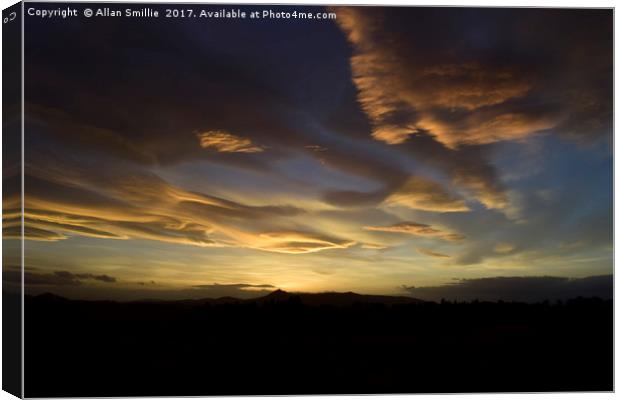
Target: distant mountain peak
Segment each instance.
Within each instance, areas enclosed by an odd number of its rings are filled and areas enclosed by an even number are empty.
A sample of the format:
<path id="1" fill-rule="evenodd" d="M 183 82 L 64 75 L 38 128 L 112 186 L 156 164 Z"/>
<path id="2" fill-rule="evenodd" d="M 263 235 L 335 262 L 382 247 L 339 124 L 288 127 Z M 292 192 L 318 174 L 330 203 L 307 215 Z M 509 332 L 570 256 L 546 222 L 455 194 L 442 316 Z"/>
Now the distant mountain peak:
<path id="1" fill-rule="evenodd" d="M 353 292 L 334 292 L 312 293 L 291 293 L 278 289 L 263 297 L 246 300 L 248 302 L 261 302 L 265 301 L 274 302 L 285 302 L 294 297 L 299 299 L 303 304 L 310 305 L 325 305 L 348 306 L 358 303 L 375 304 L 384 304 L 388 305 L 397 304 L 404 304 L 419 303 L 424 302 L 416 298 L 399 296 L 364 295 Z"/>
<path id="2" fill-rule="evenodd" d="M 267 298 L 282 298 L 289 297 L 290 295 L 290 293 L 280 289 L 278 289 L 265 296 Z"/>
<path id="3" fill-rule="evenodd" d="M 35 296 L 36 299 L 47 301 L 67 301 L 69 300 L 61 296 L 59 296 L 49 292 L 46 292 Z"/>

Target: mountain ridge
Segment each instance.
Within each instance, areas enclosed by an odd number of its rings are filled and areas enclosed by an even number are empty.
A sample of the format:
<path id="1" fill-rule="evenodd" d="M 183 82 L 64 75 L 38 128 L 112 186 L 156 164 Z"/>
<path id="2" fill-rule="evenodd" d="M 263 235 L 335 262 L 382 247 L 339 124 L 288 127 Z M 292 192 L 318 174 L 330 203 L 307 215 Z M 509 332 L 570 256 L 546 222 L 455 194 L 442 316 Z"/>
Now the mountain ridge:
<path id="1" fill-rule="evenodd" d="M 253 303 L 264 304 L 290 302 L 299 302 L 305 305 L 314 306 L 350 306 L 356 304 L 382 304 L 386 305 L 403 304 L 416 304 L 425 303 L 426 301 L 412 297 L 406 296 L 374 295 L 351 292 L 321 292 L 317 293 L 295 292 L 289 292 L 278 289 L 266 295 L 249 299 L 244 299 L 228 296 L 213 298 L 183 299 L 175 300 L 166 300 L 154 298 L 148 298 L 136 300 L 125 301 L 103 300 L 88 300 L 70 299 L 48 292 L 37 295 L 27 295 L 33 299 L 44 300 L 54 299 L 56 301 L 76 301 L 99 302 L 109 302 L 134 304 L 139 303 L 164 304 L 185 304 L 189 305 L 212 304 L 249 304 Z"/>

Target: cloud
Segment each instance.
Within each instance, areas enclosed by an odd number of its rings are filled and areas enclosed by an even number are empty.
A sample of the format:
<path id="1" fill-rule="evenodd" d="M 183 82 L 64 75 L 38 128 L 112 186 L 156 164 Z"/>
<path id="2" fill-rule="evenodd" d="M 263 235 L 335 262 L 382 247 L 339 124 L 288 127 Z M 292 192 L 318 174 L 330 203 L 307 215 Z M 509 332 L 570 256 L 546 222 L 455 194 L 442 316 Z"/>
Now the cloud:
<path id="1" fill-rule="evenodd" d="M 365 192 L 350 190 L 337 190 L 327 192 L 323 198 L 327 203 L 338 206 L 351 207 L 357 207 L 376 206 L 382 204 L 388 206 L 402 206 L 413 209 L 435 212 L 465 212 L 470 210 L 464 200 L 446 190 L 440 183 L 420 176 L 409 176 L 403 179 L 389 183 L 383 188 L 375 191 Z"/>
<path id="2" fill-rule="evenodd" d="M 281 114 L 292 109 L 285 94 L 276 89 L 279 83 L 266 84 L 264 77 L 274 76 L 287 84 L 280 73 L 286 66 L 275 66 L 268 62 L 276 55 L 252 49 L 242 55 L 229 53 L 203 36 L 195 34 L 193 26 L 161 28 L 158 24 L 136 28 L 124 23 L 113 34 L 106 28 L 91 30 L 88 36 L 79 34 L 85 27 L 80 25 L 64 31 L 51 27 L 44 28 L 48 35 L 63 41 L 66 35 L 80 35 L 80 40 L 63 49 L 45 49 L 29 58 L 28 73 L 36 83 L 28 86 L 28 118 L 38 117 L 37 125 L 45 125 L 50 135 L 74 148 L 85 148 L 90 151 L 118 155 L 146 165 L 173 165 L 191 160 L 204 159 L 252 168 L 265 168 L 269 162 L 252 153 L 205 151 L 197 142 L 196 133 L 219 131 L 270 146 L 279 136 L 296 135 L 282 120 Z M 171 37 L 183 38 L 154 52 L 150 46 L 133 47 L 126 41 L 126 31 L 138 32 L 154 41 L 148 43 L 169 43 Z M 53 54 L 63 57 L 71 64 L 79 59 L 85 65 L 100 66 L 86 77 L 79 69 L 69 68 L 53 61 Z M 75 53 L 85 46 L 95 46 L 104 39 L 106 43 L 97 54 L 77 57 Z M 240 47 L 243 41 L 236 43 L 226 27 L 212 27 L 221 35 L 227 37 L 228 46 Z M 85 82 L 95 85 L 106 81 L 105 93 L 95 94 L 85 88 Z M 129 45 L 133 50 L 132 62 L 111 63 L 127 50 Z M 268 42 L 275 32 L 254 33 Z M 210 53 L 218 59 L 207 62 L 199 53 Z M 160 81 L 159 87 L 146 87 L 144 81 Z M 269 151 L 271 157 L 277 157 L 278 151 Z M 56 96 L 49 96 L 47 91 L 58 92 Z M 30 43 L 38 48 L 38 39 Z M 72 95 L 60 93 L 60 87 Z M 53 112 L 43 114 L 42 109 Z M 252 144 L 249 148 L 262 147 Z"/>
<path id="3" fill-rule="evenodd" d="M 354 147 L 350 146 L 332 146 L 327 150 L 319 153 L 312 151 L 312 155 L 319 158 L 321 163 L 330 168 L 370 180 L 377 183 L 380 188 L 368 191 L 335 189 L 324 191 L 323 200 L 329 204 L 341 207 L 362 207 L 378 205 L 392 192 L 402 185 L 406 180 L 410 178 L 410 174 L 394 163 L 390 159 L 378 156 L 367 149 Z"/>
<path id="4" fill-rule="evenodd" d="M 256 153 L 264 151 L 263 147 L 253 145 L 251 140 L 247 138 L 243 138 L 224 131 L 214 130 L 216 131 L 209 131 L 197 134 L 202 148 L 213 148 L 219 152 L 228 153 Z"/>
<path id="5" fill-rule="evenodd" d="M 70 27 L 40 26 L 47 34 L 32 35 L 37 52 L 29 52 L 26 115 L 28 161 L 26 234 L 29 239 L 61 241 L 77 236 L 118 240 L 139 239 L 203 247 L 215 246 L 299 253 L 345 248 L 349 242 L 367 243 L 375 233 L 361 232 L 361 226 L 384 224 L 384 219 L 368 217 L 377 208 L 415 221 L 419 211 L 432 212 L 433 224 L 446 224 L 468 235 L 464 254 L 453 254 L 457 263 L 480 262 L 491 256 L 508 263 L 526 248 L 551 248 L 558 241 L 587 236 L 587 248 L 603 241 L 583 231 L 593 212 L 603 215 L 597 229 L 607 231 L 610 210 L 589 206 L 608 183 L 593 184 L 589 191 L 564 181 L 558 185 L 590 198 L 564 205 L 574 194 L 555 206 L 546 205 L 538 216 L 529 205 L 522 214 L 539 222 L 528 227 L 515 227 L 499 213 L 482 211 L 477 203 L 508 213 L 513 202 L 508 185 L 519 184 L 525 192 L 532 183 L 507 180 L 502 172 L 515 166 L 501 149 L 524 147 L 539 138 L 558 146 L 557 134 L 580 138 L 585 142 L 605 132 L 611 138 L 611 19 L 609 10 L 540 10 L 444 9 L 338 8 L 340 25 L 287 27 L 287 46 L 248 47 L 245 41 L 250 33 L 257 43 L 272 43 L 281 31 L 234 27 L 239 34 L 229 35 L 227 25 L 212 26 L 212 36 L 197 35 L 187 23 L 162 31 L 157 25 L 132 26 L 124 21 L 112 32 L 104 27 L 80 36 L 82 23 Z M 322 200 L 330 206 L 360 208 L 366 215 L 341 226 L 339 220 L 315 220 L 311 207 Z M 550 159 L 532 166 L 564 171 L 571 157 L 559 146 Z M 130 45 L 132 57 L 128 60 L 125 29 L 131 29 L 137 38 L 151 38 L 143 47 Z M 309 210 L 267 199 L 278 189 L 278 199 L 304 198 Z M 498 253 L 493 249 L 498 240 L 514 243 L 518 252 Z M 260 236 L 272 232 L 290 232 L 289 239 Z M 304 190 L 290 191 L 289 179 L 302 183 Z M 19 238 L 19 225 L 6 228 L 9 236 Z M 536 161 L 523 154 L 523 171 Z M 154 52 L 149 43 L 170 43 Z M 94 53 L 80 50 L 95 46 L 101 50 Z M 243 54 L 227 50 L 244 47 Z M 161 83 L 145 87 L 145 80 Z M 205 133 L 206 148 L 199 145 Z M 225 37 L 224 43 L 209 37 Z M 381 239 L 401 239 L 384 235 Z"/>
<path id="6" fill-rule="evenodd" d="M 513 244 L 505 242 L 500 242 L 495 245 L 493 249 L 495 253 L 506 254 L 504 253 L 509 253 L 515 250 L 516 246 Z"/>
<path id="7" fill-rule="evenodd" d="M 24 218 L 26 238 L 32 240 L 63 240 L 73 235 L 97 238 L 118 239 L 147 239 L 173 243 L 197 245 L 201 246 L 216 245 L 208 236 L 209 226 L 185 220 L 180 214 L 178 217 L 166 216 L 145 208 L 141 210 L 129 203 L 117 203 L 112 199 L 101 196 L 95 205 L 83 200 L 98 198 L 95 194 L 86 189 L 82 190 L 73 190 L 69 193 L 77 196 L 68 201 L 64 198 L 51 198 L 42 193 L 36 194 L 32 191 L 26 202 Z M 61 185 L 54 185 L 61 194 L 67 189 Z"/>
<path id="8" fill-rule="evenodd" d="M 344 249 L 353 245 L 353 241 L 341 239 L 304 229 L 288 230 L 278 230 L 280 220 L 304 213 L 301 209 L 288 205 L 250 206 L 218 197 L 196 192 L 191 192 L 170 184 L 153 174 L 137 170 L 116 175 L 114 167 L 104 171 L 85 168 L 71 167 L 59 163 L 47 169 L 28 168 L 26 180 L 30 183 L 25 205 L 25 233 L 27 239 L 55 241 L 67 239 L 73 235 L 121 240 L 130 239 L 143 239 L 195 246 L 240 247 L 294 254 L 334 249 Z M 15 230 L 19 225 L 18 219 L 4 222 Z M 20 233 L 8 231 L 8 235 L 18 239 Z"/>
<path id="9" fill-rule="evenodd" d="M 191 34 L 185 42 L 176 44 L 155 63 L 151 62 L 153 54 L 134 53 L 134 63 L 127 65 L 109 64 L 106 73 L 115 76 L 135 75 L 147 80 L 167 82 L 157 88 L 146 88 L 131 81 L 118 82 L 105 77 L 99 69 L 88 77 L 95 82 L 108 81 L 109 89 L 105 95 L 96 96 L 85 88 L 79 71 L 67 71 L 66 66 L 49 63 L 50 58 L 74 59 L 79 52 L 75 47 L 63 49 L 63 55 L 41 53 L 33 56 L 28 73 L 45 90 L 29 90 L 27 121 L 29 133 L 45 132 L 36 139 L 44 153 L 49 142 L 66 147 L 62 152 L 115 157 L 143 165 L 163 167 L 201 160 L 241 169 L 277 174 L 277 162 L 297 156 L 300 150 L 328 168 L 374 181 L 381 190 L 326 190 L 324 198 L 327 203 L 343 207 L 361 207 L 378 204 L 407 181 L 411 174 L 395 160 L 375 151 L 379 143 L 371 139 L 354 143 L 341 132 L 369 128 L 355 101 L 355 88 L 349 81 L 345 40 L 335 27 L 328 30 L 337 40 L 328 42 L 339 57 L 313 59 L 307 48 L 299 62 L 293 56 L 285 67 L 274 69 L 274 61 L 262 62 L 268 54 L 250 52 L 241 57 L 218 54 L 218 63 L 206 63 L 194 56 L 196 48 L 204 48 L 205 44 Z M 319 83 L 329 85 L 334 92 L 337 88 L 327 82 L 337 77 L 337 85 L 351 91 L 351 95 L 329 95 L 324 105 L 300 103 L 298 93 L 312 92 L 320 98 L 325 91 Z M 112 58 L 126 46 L 125 37 L 106 37 L 106 57 L 91 55 L 79 61 L 98 65 Z M 349 120 L 352 114 L 360 114 L 364 124 L 340 124 L 340 131 L 328 131 L 328 120 L 335 117 L 334 107 L 344 107 L 346 115 L 338 114 L 338 121 Z M 326 75 L 313 75 L 301 89 L 296 87 L 310 62 L 315 62 Z M 145 37 L 160 37 L 161 32 L 152 27 L 142 27 Z M 443 160 L 452 156 L 448 153 L 429 152 L 427 158 Z M 169 62 L 180 53 L 188 58 L 184 64 Z M 485 189 L 498 191 L 498 185 L 486 180 Z M 180 80 L 169 80 L 170 70 L 179 71 Z M 477 156 L 467 160 L 467 164 L 481 164 Z M 90 41 L 102 33 L 94 32 L 85 40 Z M 425 210 L 434 206 L 418 201 Z M 62 93 L 49 98 L 42 93 Z M 204 51 L 218 52 L 209 45 Z M 423 163 L 427 161 L 419 155 L 413 155 Z M 61 95 L 69 90 L 73 96 Z M 452 207 L 441 203 L 438 208 Z"/>
<path id="10" fill-rule="evenodd" d="M 104 275 L 83 274 L 77 274 L 76 276 L 80 279 L 92 279 L 108 283 L 112 283 L 116 282 L 116 278 L 103 274 Z"/>
<path id="11" fill-rule="evenodd" d="M 425 255 L 437 258 L 450 258 L 450 256 L 442 253 L 436 252 L 430 249 L 424 248 L 416 248 L 417 252 L 423 255 Z"/>
<path id="12" fill-rule="evenodd" d="M 457 233 L 450 233 L 423 223 L 413 222 L 403 222 L 388 226 L 364 226 L 364 230 L 383 232 L 408 234 L 418 236 L 424 236 L 437 238 L 448 241 L 460 241 L 465 239 L 465 236 Z"/>
<path id="13" fill-rule="evenodd" d="M 409 208 L 427 211 L 448 212 L 460 212 L 469 211 L 469 208 L 464 201 L 448 193 L 442 186 L 435 182 L 418 177 L 412 177 L 407 180 L 405 184 L 389 195 L 383 202 L 385 205 L 401 205 Z"/>
<path id="14" fill-rule="evenodd" d="M 583 278 L 575 278 L 544 276 L 504 277 L 498 277 L 467 279 L 460 279 L 455 282 L 439 286 L 423 287 L 404 286 L 403 289 L 413 296 L 421 299 L 437 301 L 443 298 L 449 300 L 469 301 L 473 300 L 498 301 L 496 300 L 534 302 L 546 300 L 567 299 L 578 297 L 599 297 L 607 299 L 613 298 L 613 275 L 602 275 Z"/>
<path id="15" fill-rule="evenodd" d="M 68 237 L 60 233 L 59 233 L 37 228 L 32 226 L 24 226 L 24 237 L 25 237 L 31 240 L 55 242 L 56 241 L 65 239 Z M 18 240 L 22 238 L 21 219 L 12 226 L 3 225 L 3 239 L 9 239 Z"/>
<path id="16" fill-rule="evenodd" d="M 334 238 L 326 235 L 295 231 L 281 231 L 279 232 L 267 232 L 259 234 L 256 245 L 258 249 L 293 254 L 308 253 L 331 249 L 345 249 L 356 244 L 356 242 L 352 241 Z"/>
<path id="17" fill-rule="evenodd" d="M 42 272 L 32 268 L 28 268 L 23 272 L 25 286 L 76 286 L 81 285 L 90 281 L 96 281 L 106 283 L 117 283 L 117 278 L 105 274 L 77 273 L 62 270 L 50 272 Z M 8 268 L 3 274 L 3 280 L 13 284 L 21 284 L 22 280 L 22 270 L 18 267 L 13 268 Z"/>
<path id="18" fill-rule="evenodd" d="M 449 241 L 460 241 L 465 239 L 466 237 L 467 236 L 457 233 L 449 233 L 441 235 L 442 239 Z"/>
<path id="19" fill-rule="evenodd" d="M 611 159 L 588 169 L 588 174 L 581 174 L 585 160 L 581 158 L 562 165 L 561 171 L 552 175 L 555 200 L 551 203 L 545 198 L 540 196 L 538 190 L 521 190 L 518 199 L 518 212 L 515 216 L 496 213 L 476 213 L 474 224 L 467 217 L 444 215 L 441 221 L 471 238 L 460 250 L 454 261 L 461 265 L 484 264 L 490 267 L 505 266 L 521 266 L 533 269 L 544 269 L 546 273 L 552 273 L 555 268 L 567 268 L 563 274 L 578 273 L 583 268 L 593 274 L 602 274 L 611 271 L 613 256 L 613 243 L 612 192 Z M 552 141 L 543 152 L 544 157 L 554 149 L 556 144 Z M 590 259 L 590 263 L 576 261 Z M 593 208 L 587 205 L 599 204 Z"/>
<path id="20" fill-rule="evenodd" d="M 488 161 L 491 144 L 508 141 L 523 141 L 539 133 L 569 136 L 585 142 L 592 142 L 611 133 L 612 41 L 610 13 L 596 11 L 578 14 L 558 10 L 543 12 L 536 10 L 520 11 L 518 17 L 510 10 L 474 9 L 467 17 L 457 10 L 415 9 L 410 12 L 388 8 L 336 7 L 339 26 L 353 47 L 350 63 L 358 100 L 372 126 L 371 135 L 374 139 L 402 149 L 419 161 L 448 174 L 454 187 L 463 189 L 489 209 L 504 209 L 510 206 L 510 201 L 493 165 Z M 526 34 L 521 30 L 524 23 L 535 28 L 536 35 Z M 438 31 L 436 26 L 451 26 Z"/>
<path id="21" fill-rule="evenodd" d="M 586 57 L 552 65 L 534 57 L 518 57 L 527 46 L 534 46 L 550 60 L 563 53 L 557 51 L 556 37 L 525 37 L 507 54 L 505 46 L 510 39 L 503 36 L 512 33 L 514 18 L 501 11 L 478 10 L 479 17 L 474 25 L 456 11 L 442 10 L 441 14 L 430 10 L 416 10 L 417 23 L 413 24 L 399 11 L 386 9 L 380 10 L 338 6 L 338 23 L 355 49 L 351 61 L 354 82 L 359 90 L 358 100 L 373 124 L 373 137 L 392 145 L 401 144 L 420 132 L 427 132 L 447 147 L 456 148 L 463 145 L 483 144 L 519 139 L 559 126 L 570 118 L 567 108 L 573 108 L 571 89 L 558 87 L 556 92 L 549 92 L 549 83 L 543 77 L 550 68 L 562 68 L 552 81 L 564 78 L 577 87 L 582 87 L 581 76 L 590 81 L 593 68 Z M 592 26 L 567 14 L 558 13 L 548 19 L 557 21 L 553 32 L 592 31 Z M 606 116 L 599 97 L 606 92 L 588 86 L 590 117 L 601 122 Z M 550 27 L 534 13 L 523 13 L 520 19 L 529 22 L 546 32 Z M 479 39 L 464 40 L 470 33 L 494 36 L 489 46 L 478 46 Z M 607 44 L 607 58 L 610 51 L 608 25 L 597 28 L 595 35 Z M 588 53 L 587 43 L 577 40 L 567 52 L 578 50 Z M 453 28 L 438 32 L 432 28 L 447 23 Z M 434 31 L 433 37 L 421 41 L 421 36 L 430 31 Z M 609 79 L 610 70 L 597 64 Z M 604 14 L 595 16 L 606 22 Z M 563 98 L 557 100 L 557 90 Z M 558 102 L 565 106 L 561 112 Z M 577 106 L 580 110 L 589 107 Z"/>
<path id="22" fill-rule="evenodd" d="M 438 57 L 425 60 L 415 53 L 417 43 L 409 36 L 399 36 L 382 27 L 388 23 L 391 15 L 384 13 L 383 18 L 370 18 L 366 10 L 355 8 L 339 8 L 339 23 L 356 50 L 351 60 L 354 81 L 359 91 L 359 101 L 373 124 L 372 137 L 393 145 L 404 143 L 410 136 L 424 131 L 429 132 L 439 141 L 452 149 L 463 144 L 486 144 L 501 140 L 520 138 L 534 132 L 555 126 L 551 121 L 532 123 L 527 115 L 498 111 L 492 112 L 486 111 L 489 107 L 499 105 L 511 99 L 523 97 L 531 90 L 533 84 L 530 77 L 508 67 L 495 68 L 475 62 Z M 454 110 L 449 119 L 443 115 L 442 110 Z M 482 109 L 486 112 L 476 112 Z"/>
<path id="23" fill-rule="evenodd" d="M 331 190 L 326 192 L 323 196 L 323 200 L 328 204 L 340 207 L 364 207 L 375 206 L 381 203 L 389 194 L 388 188 L 370 192 L 365 192 L 353 190 Z"/>
<path id="24" fill-rule="evenodd" d="M 328 150 L 328 149 L 319 145 L 307 145 L 303 147 L 314 152 L 323 152 Z"/>
<path id="25" fill-rule="evenodd" d="M 50 292 L 71 299 L 98 300 L 113 298 L 122 301 L 136 301 L 153 299 L 160 300 L 213 299 L 231 297 L 239 299 L 248 299 L 264 296 L 279 288 L 269 284 L 254 284 L 242 283 L 220 284 L 216 283 L 195 285 L 188 287 L 173 288 L 160 285 L 153 281 L 127 282 L 119 282 L 106 275 L 94 275 L 88 278 L 87 274 L 67 274 L 65 270 L 52 273 L 35 273 L 27 271 L 25 278 L 27 295 L 36 295 Z M 8 283 L 16 286 L 21 285 L 21 272 L 17 269 L 12 269 L 9 274 L 3 270 L 3 280 L 12 279 Z M 100 281 L 105 283 L 100 285 L 93 285 L 92 281 Z M 86 291 L 84 285 L 89 285 Z M 80 279 L 78 275 L 84 276 Z"/>
<path id="26" fill-rule="evenodd" d="M 444 131 L 452 132 L 467 145 L 488 143 L 488 140 L 475 140 L 470 138 L 483 136 L 481 124 L 489 124 L 493 126 L 492 134 L 499 135 L 498 126 L 502 135 L 521 132 L 517 127 L 517 123 L 525 118 L 517 115 L 510 116 L 471 116 L 469 109 L 486 106 L 510 97 L 504 93 L 522 93 L 523 82 L 514 88 L 501 90 L 489 86 L 488 90 L 493 94 L 487 99 L 482 88 L 472 87 L 473 83 L 485 82 L 485 78 L 494 73 L 481 71 L 482 67 L 475 64 L 459 65 L 430 65 L 428 60 L 400 59 L 402 54 L 408 53 L 399 47 L 411 47 L 410 38 L 392 36 L 386 24 L 388 16 L 371 15 L 360 8 L 339 8 L 340 24 L 354 46 L 355 51 L 351 59 L 354 81 L 359 89 L 359 101 L 373 123 L 372 137 L 393 144 L 398 144 L 416 159 L 449 174 L 455 187 L 463 187 L 488 208 L 505 208 L 508 204 L 508 199 L 494 169 L 486 160 L 486 155 L 482 149 L 469 146 L 459 146 L 438 136 L 437 127 Z M 425 114 L 416 101 L 412 102 L 406 100 L 417 99 L 425 89 L 419 86 L 419 82 L 403 82 L 420 70 L 420 63 L 426 67 L 425 74 L 447 80 L 443 85 L 444 99 L 452 93 L 458 98 L 452 100 L 448 111 L 436 104 L 428 105 L 431 109 Z M 450 90 L 448 82 L 468 74 L 474 77 L 469 89 Z M 446 205 L 448 210 L 465 211 L 467 206 L 455 199 Z M 427 104 L 428 99 L 437 97 L 437 93 L 431 90 L 437 85 L 424 85 L 429 91 L 420 102 Z M 512 73 L 498 73 L 499 79 L 508 83 Z M 473 133 L 468 136 L 457 124 L 470 126 Z M 418 206 L 419 201 L 415 197 L 408 203 Z M 408 196 L 400 194 L 395 198 L 405 200 Z M 460 111 L 455 109 L 455 104 L 461 104 Z M 408 184 L 414 186 L 418 182 L 414 181 Z M 422 204 L 426 209 L 434 207 Z M 400 182 L 405 185 L 406 179 Z"/>
<path id="27" fill-rule="evenodd" d="M 364 243 L 360 245 L 362 246 L 361 247 L 365 249 L 380 250 L 382 250 L 388 248 L 388 246 L 372 243 Z"/>

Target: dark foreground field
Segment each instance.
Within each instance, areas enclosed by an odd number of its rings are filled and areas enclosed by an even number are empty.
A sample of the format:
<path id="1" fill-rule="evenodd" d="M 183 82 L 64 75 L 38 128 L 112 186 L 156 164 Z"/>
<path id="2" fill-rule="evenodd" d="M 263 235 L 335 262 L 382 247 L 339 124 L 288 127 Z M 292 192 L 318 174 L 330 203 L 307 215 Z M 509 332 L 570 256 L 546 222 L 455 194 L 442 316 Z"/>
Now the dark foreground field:
<path id="1" fill-rule="evenodd" d="M 613 323 L 612 302 L 598 299 L 578 299 L 556 304 L 488 303 L 428 303 L 400 298 L 364 297 L 351 294 L 298 296 L 280 292 L 251 302 L 229 299 L 179 302 L 153 302 L 127 303 L 72 301 L 49 295 L 25 298 L 25 393 L 26 397 L 87 396 L 269 394 L 527 391 L 608 391 L 613 390 Z"/>

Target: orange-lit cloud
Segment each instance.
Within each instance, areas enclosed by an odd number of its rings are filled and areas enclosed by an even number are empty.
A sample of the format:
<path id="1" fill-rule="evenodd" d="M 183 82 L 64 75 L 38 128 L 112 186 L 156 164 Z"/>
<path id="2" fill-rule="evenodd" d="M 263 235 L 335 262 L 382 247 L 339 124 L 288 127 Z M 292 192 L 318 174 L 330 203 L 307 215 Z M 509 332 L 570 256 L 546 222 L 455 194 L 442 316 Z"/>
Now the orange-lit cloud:
<path id="1" fill-rule="evenodd" d="M 413 209 L 436 212 L 466 212 L 470 210 L 465 201 L 461 198 L 445 189 L 440 183 L 420 176 L 406 176 L 397 181 L 387 182 L 385 187 L 376 191 L 365 192 L 346 190 L 338 190 L 326 192 L 324 199 L 327 203 L 338 206 L 352 207 L 373 206 L 383 205 L 388 206 L 401 206 Z"/>
<path id="2" fill-rule="evenodd" d="M 26 177 L 30 188 L 26 197 L 24 218 L 26 238 L 34 240 L 59 241 L 74 236 L 114 239 L 142 239 L 197 246 L 240 247 L 292 254 L 314 252 L 330 249 L 343 249 L 352 246 L 355 242 L 304 229 L 277 229 L 284 218 L 301 214 L 303 210 L 289 205 L 250 206 L 197 192 L 190 192 L 172 185 L 152 174 L 140 173 L 117 175 L 110 171 L 88 171 L 81 169 L 70 170 L 58 165 L 45 171 L 32 169 Z M 19 214 L 9 214 L 10 218 L 4 219 L 5 237 L 19 237 Z"/>
<path id="3" fill-rule="evenodd" d="M 441 142 L 450 147 L 467 144 L 471 145 L 488 144 L 505 140 L 516 140 L 525 138 L 533 133 L 552 128 L 560 121 L 552 116 L 532 116 L 521 113 L 506 112 L 501 114 L 488 116 L 483 114 L 474 114 L 457 123 L 452 123 L 448 121 L 443 121 L 430 115 L 421 117 L 418 123 L 419 128 L 430 132 Z"/>
<path id="4" fill-rule="evenodd" d="M 412 222 L 403 222 L 388 226 L 365 226 L 364 230 L 383 232 L 400 233 L 418 236 L 426 236 L 439 238 L 448 241 L 460 241 L 465 239 L 465 236 L 460 234 L 447 232 L 437 228 L 435 228 L 427 224 Z"/>
<path id="5" fill-rule="evenodd" d="M 25 108 L 26 194 L 25 232 L 28 252 L 29 262 L 49 272 L 65 270 L 119 277 L 116 287 L 140 281 L 176 286 L 221 283 L 271 284 L 301 290 L 393 290 L 404 276 L 435 285 L 461 271 L 464 277 L 482 276 L 506 269 L 544 273 L 609 273 L 612 263 L 609 157 L 604 139 L 611 143 L 613 115 L 613 18 L 609 10 L 468 9 L 448 8 L 341 7 L 333 24 L 295 26 L 285 51 L 287 62 L 282 64 L 282 48 L 230 52 L 223 49 L 247 46 L 245 35 L 230 35 L 225 25 L 211 27 L 225 42 L 183 41 L 174 46 L 132 57 L 132 63 L 112 63 L 100 69 L 101 56 L 80 52 L 81 40 L 55 48 L 43 44 L 28 64 L 29 83 Z M 5 195 L 4 238 L 21 238 L 20 202 Z M 574 149 L 558 135 L 597 139 L 596 147 Z M 116 34 L 102 51 L 126 53 L 127 40 Z M 151 23 L 135 28 L 142 38 L 162 34 Z M 256 43 L 271 43 L 282 32 L 263 30 Z M 66 66 L 82 62 L 89 74 L 68 73 Z M 542 188 L 553 189 L 555 197 L 544 199 L 532 194 Z M 417 246 L 428 252 L 452 256 L 434 259 L 418 255 Z M 448 272 L 433 268 L 444 261 L 454 266 Z M 114 79 L 120 76 L 140 76 L 144 79 Z M 203 63 L 205 55 L 218 60 L 214 63 Z M 18 248 L 17 241 L 7 241 L 8 248 Z M 106 81 L 106 90 L 91 90 Z M 579 173 L 580 166 L 587 166 L 588 174 Z M 21 181 L 11 186 L 21 191 Z"/>
<path id="6" fill-rule="evenodd" d="M 367 249 L 378 250 L 382 250 L 388 248 L 388 246 L 372 243 L 363 243 L 361 246 L 362 248 Z"/>
<path id="7" fill-rule="evenodd" d="M 509 253 L 515 250 L 516 246 L 514 244 L 505 242 L 500 242 L 495 245 L 493 249 L 495 253 L 506 254 L 504 253 Z"/>
<path id="8" fill-rule="evenodd" d="M 550 128 L 558 123 L 560 116 L 545 109 L 519 106 L 506 106 L 529 95 L 537 83 L 535 78 L 516 67 L 486 64 L 480 60 L 474 61 L 451 56 L 451 52 L 441 48 L 426 48 L 423 41 L 412 40 L 416 35 L 399 34 L 386 28 L 392 18 L 398 20 L 398 15 L 386 9 L 373 14 L 362 8 L 338 7 L 339 24 L 353 46 L 354 51 L 350 61 L 353 75 L 352 79 L 358 90 L 358 101 L 371 122 L 373 138 L 401 148 L 419 160 L 448 174 L 454 185 L 488 208 L 503 209 L 510 204 L 493 166 L 489 163 L 481 145 L 507 140 L 522 139 L 536 132 Z M 405 186 L 405 193 L 395 193 L 389 200 L 437 211 L 465 211 L 469 209 L 463 202 L 457 200 L 435 207 L 422 199 L 420 194 L 409 196 Z M 417 46 L 423 46 L 425 51 L 416 51 Z"/>
<path id="9" fill-rule="evenodd" d="M 304 148 L 314 152 L 324 152 L 328 149 L 319 145 L 305 145 Z"/>
<path id="10" fill-rule="evenodd" d="M 389 205 L 399 205 L 414 209 L 429 211 L 448 212 L 462 212 L 469 211 L 469 208 L 462 199 L 457 198 L 446 191 L 442 186 L 435 182 L 419 177 L 411 177 L 402 186 L 392 193 L 384 200 L 384 204 Z"/>
<path id="11" fill-rule="evenodd" d="M 333 238 L 326 235 L 321 235 L 313 233 L 294 231 L 283 231 L 279 232 L 266 232 L 258 235 L 256 246 L 258 249 L 292 254 L 303 253 L 308 253 L 331 249 L 344 249 L 354 245 L 357 242 Z"/>
<path id="12" fill-rule="evenodd" d="M 416 248 L 417 252 L 423 255 L 439 258 L 450 258 L 450 256 L 442 253 L 436 252 L 432 250 L 425 248 Z"/>
<path id="13" fill-rule="evenodd" d="M 458 187 L 463 187 L 468 191 L 481 203 L 489 209 L 506 209 L 510 204 L 508 195 L 497 182 L 484 175 L 471 170 L 466 166 L 463 168 L 456 168 L 453 172 L 452 182 Z"/>
<path id="14" fill-rule="evenodd" d="M 356 50 L 350 61 L 353 74 L 353 80 L 359 91 L 358 100 L 373 124 L 373 138 L 394 145 L 403 143 L 412 135 L 427 131 L 447 147 L 454 148 L 466 144 L 485 144 L 505 140 L 519 139 L 555 126 L 561 121 L 556 115 L 543 115 L 533 116 L 505 110 L 499 107 L 506 102 L 524 97 L 535 86 L 535 78 L 516 68 L 453 59 L 437 49 L 442 56 L 423 58 L 411 46 L 411 37 L 401 37 L 385 28 L 385 16 L 378 16 L 362 8 L 338 7 L 338 23 Z"/>
<path id="15" fill-rule="evenodd" d="M 262 147 L 254 145 L 250 139 L 238 136 L 222 130 L 213 130 L 197 134 L 200 142 L 200 146 L 204 148 L 213 148 L 219 152 L 228 153 L 256 153 L 264 151 Z"/>

